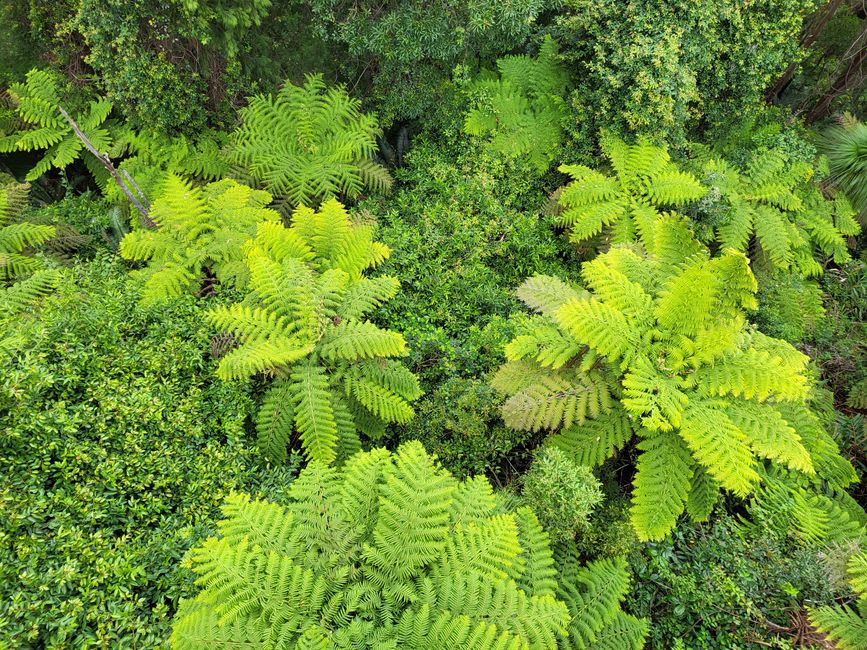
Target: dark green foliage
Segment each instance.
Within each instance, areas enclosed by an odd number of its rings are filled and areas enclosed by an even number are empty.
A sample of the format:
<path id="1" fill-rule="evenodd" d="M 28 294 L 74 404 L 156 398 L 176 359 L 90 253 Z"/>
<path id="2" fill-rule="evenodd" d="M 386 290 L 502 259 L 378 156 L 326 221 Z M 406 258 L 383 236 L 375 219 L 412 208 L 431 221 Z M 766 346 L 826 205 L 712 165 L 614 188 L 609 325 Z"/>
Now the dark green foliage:
<path id="1" fill-rule="evenodd" d="M 635 579 L 628 601 L 633 611 L 652 620 L 647 647 L 701 650 L 759 650 L 771 644 L 775 647 L 789 647 L 797 628 L 790 628 L 792 616 L 801 611 L 803 603 L 828 603 L 836 595 L 828 578 L 828 569 L 819 550 L 814 548 L 798 549 L 764 534 L 745 536 L 732 518 L 723 515 L 714 523 L 679 529 L 671 539 L 645 546 L 631 558 Z"/>
<path id="2" fill-rule="evenodd" d="M 402 292 L 381 312 L 383 321 L 408 337 L 411 365 L 424 381 L 442 380 L 455 373 L 477 377 L 495 366 L 506 326 L 502 319 L 515 309 L 514 289 L 526 276 L 540 272 L 560 272 L 564 267 L 560 259 L 575 255 L 536 214 L 547 198 L 518 170 L 477 150 L 458 150 L 457 155 L 417 140 L 398 178 L 402 186 L 386 201 L 372 201 L 360 207 L 378 215 L 377 237 L 392 249 L 392 256 L 383 266 L 383 271 L 401 278 Z"/>
<path id="3" fill-rule="evenodd" d="M 93 0 L 69 0 L 64 2 L 30 4 L 27 18 L 41 48 L 52 53 L 57 63 L 73 75 L 81 77 L 95 76 L 97 84 L 138 128 L 193 132 L 203 127 L 209 120 L 225 116 L 237 92 L 249 91 L 251 51 L 272 47 L 270 36 L 257 39 L 257 29 L 266 17 L 272 4 L 270 0 L 169 0 L 165 2 L 138 0 L 134 3 Z"/>
<path id="4" fill-rule="evenodd" d="M 529 433 L 509 429 L 501 424 L 499 411 L 502 400 L 485 381 L 452 377 L 442 382 L 434 391 L 424 397 L 415 405 L 416 417 L 398 433 L 401 440 L 417 439 L 447 468 L 458 477 L 486 474 L 497 477 L 509 475 L 514 456 L 529 437 Z"/>
<path id="5" fill-rule="evenodd" d="M 567 0 L 565 14 L 559 17 L 555 33 L 578 84 L 573 95 L 575 122 L 584 138 L 604 126 L 645 134 L 663 141 L 682 143 L 688 131 L 704 123 L 716 124 L 738 119 L 761 103 L 766 88 L 798 54 L 797 37 L 804 16 L 816 6 L 814 0 L 781 0 L 776 2 L 746 3 L 741 0 L 724 0 L 712 3 L 687 0 L 661 3 L 653 0 Z"/>
<path id="6" fill-rule="evenodd" d="M 351 10 L 336 0 L 310 0 L 316 31 L 327 39 L 345 48 L 353 62 L 345 76 L 356 81 L 372 70 L 371 95 L 385 124 L 395 121 L 424 117 L 435 107 L 455 65 L 462 62 L 474 62 L 479 58 L 490 60 L 522 46 L 531 34 L 537 16 L 552 3 L 546 0 L 437 0 L 428 3 L 417 0 L 385 4 L 372 0 L 363 0 L 354 4 Z"/>
<path id="7" fill-rule="evenodd" d="M 245 386 L 223 384 L 214 377 L 215 363 L 205 356 L 211 333 L 192 297 L 153 311 L 141 310 L 123 268 L 100 255 L 92 263 L 67 270 L 55 294 L 45 299 L 37 316 L 2 323 L 5 331 L 19 334 L 22 341 L 4 356 L 0 380 L 0 466 L 0 509 L 5 513 L 0 528 L 0 645 L 11 648 L 160 647 L 164 641 L 177 598 L 188 593 L 190 583 L 172 567 L 194 540 L 208 533 L 217 506 L 231 489 L 256 490 L 258 485 L 286 483 L 286 474 L 258 472 L 243 423 L 255 410 Z"/>

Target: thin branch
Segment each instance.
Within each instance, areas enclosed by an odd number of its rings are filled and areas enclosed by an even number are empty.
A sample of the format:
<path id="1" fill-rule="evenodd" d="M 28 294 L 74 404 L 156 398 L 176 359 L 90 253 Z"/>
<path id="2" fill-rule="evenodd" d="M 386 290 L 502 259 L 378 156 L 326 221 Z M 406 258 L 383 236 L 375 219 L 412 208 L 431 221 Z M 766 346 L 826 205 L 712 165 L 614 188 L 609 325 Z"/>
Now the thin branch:
<path id="1" fill-rule="evenodd" d="M 93 144 L 87 137 L 75 121 L 62 106 L 58 106 L 59 111 L 69 124 L 77 136 L 85 146 L 107 170 L 121 190 L 139 212 L 141 222 L 147 228 L 152 229 L 157 226 L 149 216 L 147 208 L 142 203 L 133 193 L 115 168 L 107 154 L 99 152 Z M 144 200 L 143 194 L 138 186 L 133 183 Z"/>

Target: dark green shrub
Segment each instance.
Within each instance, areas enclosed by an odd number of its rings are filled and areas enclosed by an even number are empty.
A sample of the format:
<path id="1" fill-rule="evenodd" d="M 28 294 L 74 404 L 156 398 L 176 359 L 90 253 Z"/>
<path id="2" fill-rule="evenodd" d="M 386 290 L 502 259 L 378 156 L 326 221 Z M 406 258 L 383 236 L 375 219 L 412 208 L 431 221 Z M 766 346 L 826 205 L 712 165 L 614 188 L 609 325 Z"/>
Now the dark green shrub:
<path id="1" fill-rule="evenodd" d="M 522 46 L 530 37 L 538 15 L 553 3 L 548 0 L 438 0 L 431 2 L 412 0 L 384 4 L 373 0 L 355 2 L 351 10 L 336 0 L 310 0 L 315 32 L 348 51 L 346 78 L 361 79 L 365 73 L 372 72 L 371 93 L 383 121 L 388 124 L 397 119 L 412 119 L 424 116 L 440 101 L 442 90 L 456 64 L 481 59 L 490 60 Z"/>
<path id="2" fill-rule="evenodd" d="M 453 377 L 446 380 L 416 405 L 416 418 L 399 433 L 401 440 L 419 439 L 427 450 L 436 455 L 443 465 L 459 477 L 486 474 L 498 477 L 509 473 L 509 461 L 514 453 L 529 437 L 527 433 L 509 429 L 501 424 L 499 412 L 501 400 L 494 390 L 481 380 Z"/>
<path id="3" fill-rule="evenodd" d="M 398 171 L 399 188 L 387 200 L 377 199 L 360 205 L 361 217 L 369 213 L 378 215 L 377 239 L 388 245 L 392 253 L 381 272 L 401 278 L 401 293 L 382 310 L 382 320 L 390 328 L 402 332 L 409 342 L 411 368 L 426 382 L 442 380 L 455 373 L 478 376 L 496 366 L 500 353 L 498 345 L 483 349 L 503 324 L 483 335 L 484 327 L 516 310 L 515 288 L 531 274 L 565 268 L 563 261 L 575 255 L 537 214 L 548 198 L 531 175 L 520 173 L 516 168 L 479 150 L 458 148 L 454 153 L 423 142 L 416 144 L 407 159 L 407 168 Z"/>
<path id="4" fill-rule="evenodd" d="M 664 541 L 647 545 L 631 558 L 637 580 L 628 601 L 636 614 L 653 617 L 648 647 L 699 650 L 739 648 L 745 650 L 756 650 L 767 647 L 790 647 L 785 634 L 773 630 L 790 628 L 792 614 L 800 611 L 804 603 L 815 605 L 830 602 L 834 596 L 827 574 L 827 568 L 818 550 L 814 548 L 793 548 L 769 536 L 748 537 L 740 531 L 734 519 L 722 515 L 715 523 L 680 528 Z"/>
<path id="5" fill-rule="evenodd" d="M 19 332 L 26 341 L 3 359 L 0 375 L 0 467 L 0 510 L 5 513 L 0 529 L 0 646 L 12 648 L 154 648 L 163 644 L 177 600 L 190 592 L 190 581 L 173 567 L 191 544 L 212 532 L 212 523 L 225 494 L 234 489 L 258 490 L 267 481 L 271 495 L 287 482 L 288 472 L 267 475 L 255 467 L 256 449 L 245 432 L 245 423 L 254 407 L 247 385 L 228 385 L 215 378 L 215 363 L 208 355 L 211 333 L 194 298 L 182 299 L 149 312 L 139 307 L 124 270 L 100 255 L 88 266 L 71 268 L 35 319 L 3 323 L 6 332 Z"/>

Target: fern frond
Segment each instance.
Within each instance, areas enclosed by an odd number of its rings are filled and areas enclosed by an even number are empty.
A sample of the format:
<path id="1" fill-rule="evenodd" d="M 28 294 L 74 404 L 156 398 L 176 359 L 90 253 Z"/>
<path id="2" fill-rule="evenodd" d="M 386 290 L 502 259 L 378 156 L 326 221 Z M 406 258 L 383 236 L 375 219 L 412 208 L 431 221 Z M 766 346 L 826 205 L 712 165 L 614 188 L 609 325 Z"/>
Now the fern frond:
<path id="1" fill-rule="evenodd" d="M 561 449 L 578 463 L 593 467 L 600 465 L 631 440 L 633 433 L 632 423 L 624 410 L 616 403 L 610 411 L 580 425 L 574 424 L 567 428 L 562 429 L 560 433 L 551 437 L 549 443 Z"/>
<path id="2" fill-rule="evenodd" d="M 333 462 L 337 455 L 338 433 L 330 398 L 330 391 L 326 374 L 324 369 L 311 363 L 296 365 L 290 376 L 292 384 L 293 402 L 295 406 L 295 425 L 300 435 L 303 450 L 308 459 L 327 464 Z"/>
<path id="3" fill-rule="evenodd" d="M 640 539 L 653 541 L 663 539 L 674 526 L 678 518 L 684 511 L 691 486 L 694 462 L 688 449 L 680 437 L 673 433 L 654 433 L 637 444 L 638 449 L 642 452 L 637 461 L 633 488 L 631 518 L 634 527 Z"/>

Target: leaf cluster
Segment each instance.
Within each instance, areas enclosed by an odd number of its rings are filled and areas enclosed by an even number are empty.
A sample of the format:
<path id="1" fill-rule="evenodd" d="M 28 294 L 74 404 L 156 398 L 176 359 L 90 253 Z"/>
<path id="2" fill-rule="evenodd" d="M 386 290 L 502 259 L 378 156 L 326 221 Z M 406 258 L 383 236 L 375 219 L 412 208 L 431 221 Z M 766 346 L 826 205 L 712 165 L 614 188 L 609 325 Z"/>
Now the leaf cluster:
<path id="1" fill-rule="evenodd" d="M 294 212 L 290 229 L 270 220 L 260 223 L 255 237 L 247 248 L 245 264 L 249 270 L 249 292 L 244 302 L 214 309 L 207 316 L 216 327 L 236 337 L 239 346 L 221 359 L 218 373 L 227 381 L 264 373 L 275 378 L 264 399 L 256 424 L 261 448 L 272 461 L 284 462 L 290 441 L 297 435 L 307 458 L 325 463 L 347 458 L 360 448 L 359 430 L 374 439 L 382 435 L 386 422 L 407 423 L 414 415 L 409 403 L 422 394 L 414 375 L 394 358 L 405 354 L 406 342 L 400 334 L 378 327 L 364 317 L 397 293 L 399 281 L 387 276 L 366 279 L 363 272 L 381 263 L 389 254 L 388 248 L 372 239 L 372 227 L 353 224 L 343 206 L 331 198 L 317 211 L 301 207 Z"/>

